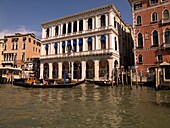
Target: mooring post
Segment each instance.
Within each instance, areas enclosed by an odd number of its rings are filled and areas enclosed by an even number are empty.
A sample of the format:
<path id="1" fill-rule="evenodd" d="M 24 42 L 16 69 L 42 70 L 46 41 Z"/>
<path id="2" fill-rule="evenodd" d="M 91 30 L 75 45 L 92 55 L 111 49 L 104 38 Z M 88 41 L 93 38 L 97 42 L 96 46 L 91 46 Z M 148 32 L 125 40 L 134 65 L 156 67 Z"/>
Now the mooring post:
<path id="1" fill-rule="evenodd" d="M 142 87 L 142 70 L 140 70 L 140 87 Z"/>
<path id="2" fill-rule="evenodd" d="M 130 71 L 130 87 L 132 90 L 132 68 Z"/>
<path id="3" fill-rule="evenodd" d="M 126 71 L 126 85 L 128 85 L 128 71 Z"/>
<path id="4" fill-rule="evenodd" d="M 138 72 L 136 68 L 136 88 L 138 88 Z"/>
<path id="5" fill-rule="evenodd" d="M 155 75 L 156 88 L 155 88 L 157 91 L 158 87 L 158 79 L 157 81 L 158 77 L 158 69 L 156 67 L 155 71 L 156 75 L 155 73 L 156 77 Z"/>
<path id="6" fill-rule="evenodd" d="M 122 69 L 122 75 L 121 73 L 122 79 L 122 85 L 124 85 L 124 71 Z"/>

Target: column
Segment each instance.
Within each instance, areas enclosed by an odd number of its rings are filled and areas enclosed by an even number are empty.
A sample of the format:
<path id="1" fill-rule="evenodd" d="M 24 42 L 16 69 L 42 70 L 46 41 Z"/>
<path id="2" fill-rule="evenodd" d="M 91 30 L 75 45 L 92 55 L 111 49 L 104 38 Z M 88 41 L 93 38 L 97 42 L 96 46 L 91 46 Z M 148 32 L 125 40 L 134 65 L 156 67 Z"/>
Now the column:
<path id="1" fill-rule="evenodd" d="M 59 42 L 59 54 L 62 54 L 62 42 Z"/>
<path id="2" fill-rule="evenodd" d="M 77 19 L 77 32 L 79 32 L 79 21 Z"/>
<path id="3" fill-rule="evenodd" d="M 109 25 L 113 26 L 113 16 L 112 12 L 109 12 Z"/>
<path id="4" fill-rule="evenodd" d="M 99 48 L 98 40 L 98 36 L 96 34 L 95 38 L 95 42 L 96 40 L 95 45 L 96 46 L 94 50 L 98 50 Z"/>
<path id="5" fill-rule="evenodd" d="M 59 62 L 58 65 L 58 79 L 62 79 L 62 62 Z"/>
<path id="6" fill-rule="evenodd" d="M 63 24 L 61 24 L 60 35 L 63 35 L 62 31 L 63 29 Z"/>
<path id="7" fill-rule="evenodd" d="M 73 33 L 73 30 L 74 22 L 71 22 L 71 33 Z"/>
<path id="8" fill-rule="evenodd" d="M 87 20 L 83 19 L 83 31 L 86 30 L 86 21 Z"/>
<path id="9" fill-rule="evenodd" d="M 52 72 L 53 68 L 52 63 L 49 63 L 49 79 L 52 79 Z"/>
<path id="10" fill-rule="evenodd" d="M 77 52 L 79 52 L 79 39 L 77 39 Z"/>
<path id="11" fill-rule="evenodd" d="M 108 19 L 109 21 L 108 15 L 105 15 L 106 20 L 105 18 L 106 28 L 108 25 Z"/>
<path id="12" fill-rule="evenodd" d="M 86 77 L 86 61 L 83 61 L 81 62 L 82 66 L 82 79 L 85 79 Z"/>
<path id="13" fill-rule="evenodd" d="M 95 16 L 95 29 L 98 28 L 99 28 L 98 25 L 98 16 Z"/>
<path id="14" fill-rule="evenodd" d="M 108 74 L 109 76 L 109 80 L 113 79 L 112 78 L 112 71 L 114 68 L 113 59 L 108 59 L 109 65 L 109 70 Z"/>
<path id="15" fill-rule="evenodd" d="M 62 34 L 60 33 L 61 31 L 61 25 L 58 25 L 58 36 Z"/>
<path id="16" fill-rule="evenodd" d="M 95 18 L 92 18 L 92 29 L 95 29 Z"/>
<path id="17" fill-rule="evenodd" d="M 46 38 L 46 29 L 43 28 L 42 31 L 42 38 Z"/>
<path id="18" fill-rule="evenodd" d="M 87 42 L 83 37 L 83 50 L 81 51 L 86 51 L 86 46 L 89 46 L 85 44 L 87 44 Z"/>
<path id="19" fill-rule="evenodd" d="M 50 27 L 49 30 L 49 37 L 52 37 L 52 27 Z"/>
<path id="20" fill-rule="evenodd" d="M 109 48 L 114 49 L 113 45 L 114 43 L 113 44 L 114 40 L 113 34 L 109 34 L 109 43 L 108 44 L 110 45 Z"/>
<path id="21" fill-rule="evenodd" d="M 52 26 L 51 33 L 53 38 L 55 35 L 55 26 Z"/>
<path id="22" fill-rule="evenodd" d="M 68 34 L 68 23 L 66 23 L 66 34 Z"/>
<path id="23" fill-rule="evenodd" d="M 40 65 L 40 79 L 43 79 L 43 74 L 44 64 L 42 62 Z"/>
<path id="24" fill-rule="evenodd" d="M 99 80 L 99 60 L 94 60 L 95 67 L 94 65 L 95 69 L 94 72 L 95 70 L 95 78 L 93 79 L 98 80 Z"/>

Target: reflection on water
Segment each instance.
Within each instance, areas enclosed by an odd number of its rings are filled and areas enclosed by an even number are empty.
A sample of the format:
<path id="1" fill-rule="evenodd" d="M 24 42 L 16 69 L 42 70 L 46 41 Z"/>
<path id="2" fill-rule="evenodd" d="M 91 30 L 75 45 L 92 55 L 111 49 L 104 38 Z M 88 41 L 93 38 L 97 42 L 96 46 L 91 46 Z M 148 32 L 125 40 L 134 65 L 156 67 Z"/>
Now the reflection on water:
<path id="1" fill-rule="evenodd" d="M 92 85 L 87 85 L 83 84 L 83 85 L 74 88 L 68 89 L 27 89 L 20 87 L 15 87 L 11 85 L 0 85 L 0 128 L 100 128 L 143 128 L 167 128 L 170 124 L 170 91 L 156 91 L 152 88 L 145 87 L 136 89 L 134 85 L 132 91 L 128 86 L 120 87 L 100 87 Z"/>

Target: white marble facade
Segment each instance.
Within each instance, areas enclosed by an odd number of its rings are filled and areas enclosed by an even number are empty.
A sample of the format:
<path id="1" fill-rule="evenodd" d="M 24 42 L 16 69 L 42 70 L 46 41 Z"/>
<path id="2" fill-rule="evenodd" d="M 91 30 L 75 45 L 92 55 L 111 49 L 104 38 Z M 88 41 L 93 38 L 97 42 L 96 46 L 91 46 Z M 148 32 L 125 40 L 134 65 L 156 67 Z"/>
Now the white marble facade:
<path id="1" fill-rule="evenodd" d="M 71 15 L 46 22 L 42 23 L 42 39 L 41 54 L 40 61 L 41 59 L 40 72 L 40 78 L 55 79 L 62 79 L 65 71 L 68 78 L 70 74 L 72 79 L 92 79 L 99 80 L 100 78 L 104 78 L 111 79 L 112 75 L 112 70 L 115 68 L 120 66 L 120 52 L 119 48 L 120 40 L 120 32 L 119 28 L 121 24 L 123 28 L 127 26 L 125 24 L 120 18 L 120 14 L 118 10 L 112 5 L 108 5 L 102 7 Z"/>

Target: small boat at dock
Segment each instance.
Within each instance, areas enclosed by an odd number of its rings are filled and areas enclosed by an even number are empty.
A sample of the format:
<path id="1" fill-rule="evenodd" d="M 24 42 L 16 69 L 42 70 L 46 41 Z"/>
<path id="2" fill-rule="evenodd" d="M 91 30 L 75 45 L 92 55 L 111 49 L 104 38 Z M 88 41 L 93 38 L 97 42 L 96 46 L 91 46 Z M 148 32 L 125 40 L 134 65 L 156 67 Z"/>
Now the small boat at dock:
<path id="1" fill-rule="evenodd" d="M 104 80 L 100 81 L 101 80 L 97 81 L 94 81 L 94 84 L 100 86 L 112 86 L 112 81 L 106 80 L 108 81 L 102 81 Z"/>
<path id="2" fill-rule="evenodd" d="M 43 84 L 36 84 L 28 83 L 21 81 L 14 81 L 13 84 L 14 86 L 18 86 L 28 88 L 71 88 L 79 85 L 85 82 L 85 80 L 81 80 L 83 81 L 79 81 L 74 83 L 60 84 L 47 84 L 49 85 Z"/>

